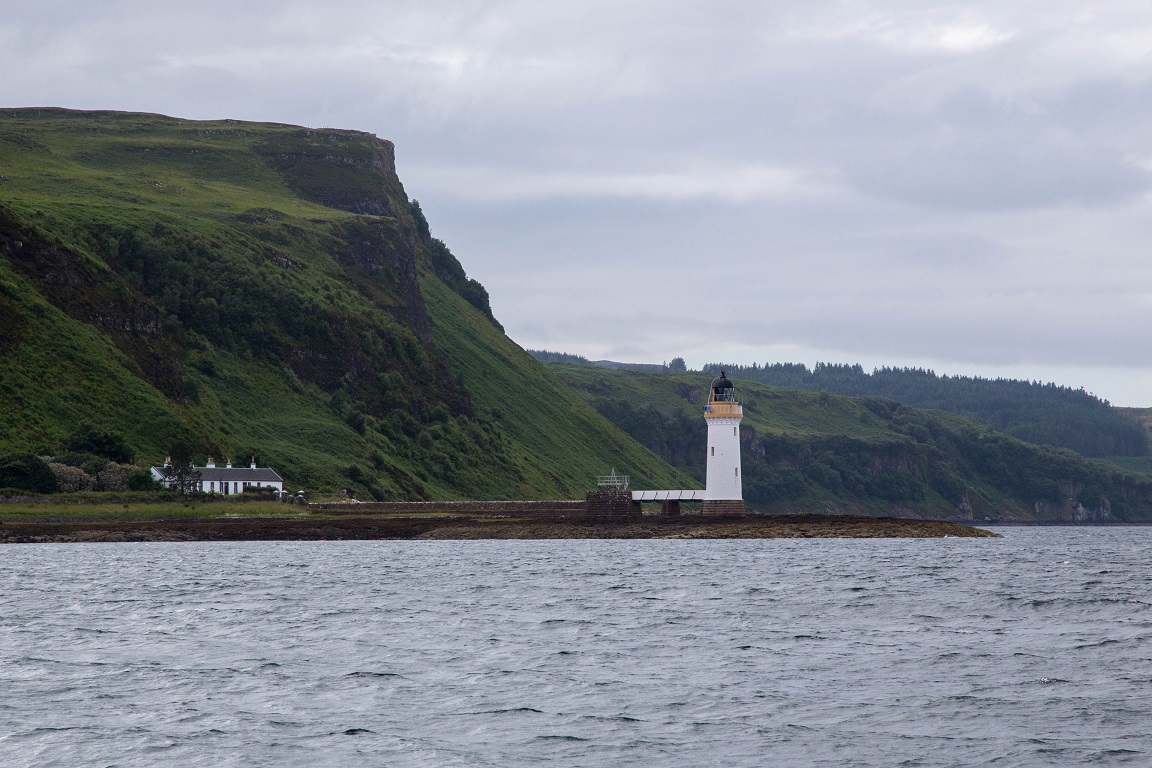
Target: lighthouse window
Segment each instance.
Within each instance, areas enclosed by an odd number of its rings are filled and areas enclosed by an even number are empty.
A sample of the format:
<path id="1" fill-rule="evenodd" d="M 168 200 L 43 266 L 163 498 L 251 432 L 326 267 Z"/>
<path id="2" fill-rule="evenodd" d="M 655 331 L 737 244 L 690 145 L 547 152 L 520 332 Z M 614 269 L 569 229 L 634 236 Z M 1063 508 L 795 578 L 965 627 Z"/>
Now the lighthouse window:
<path id="1" fill-rule="evenodd" d="M 714 456 L 715 454 L 715 447 L 711 447 L 711 455 Z"/>
<path id="2" fill-rule="evenodd" d="M 737 436 L 737 427 L 733 427 L 733 435 L 736 436 Z"/>
<path id="3" fill-rule="evenodd" d="M 739 469 L 738 467 L 734 469 L 735 473 L 735 477 L 739 477 Z"/>

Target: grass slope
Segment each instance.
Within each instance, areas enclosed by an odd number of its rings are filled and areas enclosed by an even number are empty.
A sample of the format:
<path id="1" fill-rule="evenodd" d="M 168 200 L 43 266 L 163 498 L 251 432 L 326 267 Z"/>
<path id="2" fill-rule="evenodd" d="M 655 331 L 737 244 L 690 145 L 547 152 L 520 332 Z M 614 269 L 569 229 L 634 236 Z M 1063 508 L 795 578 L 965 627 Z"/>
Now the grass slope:
<path id="1" fill-rule="evenodd" d="M 500 332 L 479 313 L 437 280 L 425 280 L 422 284 L 432 320 L 437 346 L 445 351 L 454 374 L 472 394 L 475 410 L 492 418 L 516 446 L 518 462 L 524 474 L 517 492 L 526 496 L 539 496 L 550 488 L 560 487 L 569 495 L 583 492 L 595 476 L 607 474 L 611 468 L 630 474 L 640 487 L 678 487 L 690 481 L 690 476 L 673 469 L 597 413 L 553 372 L 538 362 Z M 589 452 L 588 445 L 596 445 L 596 452 Z"/>
<path id="2" fill-rule="evenodd" d="M 140 452 L 157 456 L 167 449 L 160 436 L 177 435 L 187 431 L 180 409 L 173 409 L 165 397 L 132 371 L 132 361 L 96 329 L 74 320 L 37 294 L 35 288 L 0 260 L 0 307 L 5 315 L 0 344 L 0 450 L 28 449 L 40 454 L 54 452 L 69 428 L 85 421 L 99 421 L 123 428 Z"/>

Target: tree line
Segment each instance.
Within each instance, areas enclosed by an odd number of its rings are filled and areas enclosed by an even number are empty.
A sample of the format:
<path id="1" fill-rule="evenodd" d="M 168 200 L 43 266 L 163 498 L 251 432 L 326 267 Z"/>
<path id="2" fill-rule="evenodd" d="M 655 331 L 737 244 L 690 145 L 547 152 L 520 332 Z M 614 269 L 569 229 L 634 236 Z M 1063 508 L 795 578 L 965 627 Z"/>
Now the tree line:
<path id="1" fill-rule="evenodd" d="M 703 367 L 706 372 L 726 371 L 730 377 L 745 379 L 772 386 L 804 389 L 856 397 L 879 396 L 917 407 L 957 413 L 1030 443 L 1069 448 L 1085 456 L 1145 456 L 1150 452 L 1144 427 L 1086 390 L 1025 380 L 939 375 L 929 369 L 885 367 L 866 372 L 861 365 L 818 363 L 810 370 L 805 364 L 779 363 L 745 366 L 734 364 L 711 363 Z"/>

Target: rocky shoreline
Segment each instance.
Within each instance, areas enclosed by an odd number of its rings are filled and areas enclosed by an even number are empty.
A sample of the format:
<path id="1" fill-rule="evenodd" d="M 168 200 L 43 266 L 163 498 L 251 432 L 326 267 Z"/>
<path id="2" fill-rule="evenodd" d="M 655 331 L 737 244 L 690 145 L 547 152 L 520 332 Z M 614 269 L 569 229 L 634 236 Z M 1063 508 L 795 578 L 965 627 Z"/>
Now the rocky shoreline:
<path id="1" fill-rule="evenodd" d="M 751 516 L 724 518 L 699 516 L 626 518 L 616 522 L 583 522 L 571 519 L 544 520 L 489 517 L 385 517 L 375 516 L 327 518 L 229 518 L 119 522 L 0 522 L 0 543 L 162 542 L 296 540 L 388 540 L 565 539 L 720 539 L 743 538 L 890 538 L 999 537 L 993 532 L 952 522 L 913 519 L 807 515 Z"/>

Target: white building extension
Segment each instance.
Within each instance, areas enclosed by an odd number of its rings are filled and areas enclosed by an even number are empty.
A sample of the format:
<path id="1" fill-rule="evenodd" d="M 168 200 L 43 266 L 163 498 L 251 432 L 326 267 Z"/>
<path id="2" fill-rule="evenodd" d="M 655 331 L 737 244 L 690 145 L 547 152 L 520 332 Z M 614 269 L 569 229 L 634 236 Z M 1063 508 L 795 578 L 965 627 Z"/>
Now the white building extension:
<path id="1" fill-rule="evenodd" d="M 273 469 L 257 467 L 254 457 L 249 467 L 233 467 L 231 462 L 227 462 L 225 467 L 217 467 L 211 456 L 204 467 L 192 466 L 192 470 L 199 475 L 199 479 L 191 491 L 225 495 L 234 495 L 242 493 L 248 488 L 270 489 L 283 492 L 283 480 Z M 168 475 L 172 465 L 169 457 L 163 467 L 152 467 L 151 472 L 154 479 L 167 487 L 171 486 Z"/>

